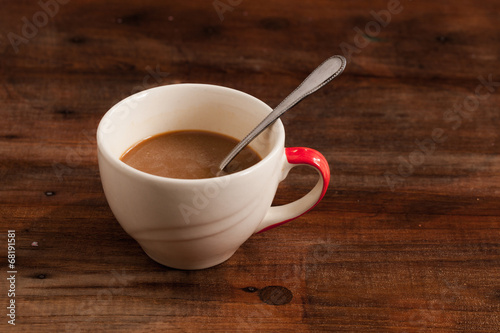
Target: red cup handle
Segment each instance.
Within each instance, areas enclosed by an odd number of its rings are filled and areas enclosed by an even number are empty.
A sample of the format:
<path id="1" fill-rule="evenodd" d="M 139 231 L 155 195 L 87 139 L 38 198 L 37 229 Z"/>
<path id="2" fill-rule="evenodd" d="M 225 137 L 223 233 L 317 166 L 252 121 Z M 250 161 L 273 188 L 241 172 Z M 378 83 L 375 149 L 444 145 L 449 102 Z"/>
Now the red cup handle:
<path id="1" fill-rule="evenodd" d="M 317 205 L 325 195 L 330 179 L 330 171 L 329 166 L 324 156 L 316 150 L 303 147 L 285 148 L 286 160 L 282 178 L 283 180 L 293 167 L 300 165 L 307 165 L 313 167 L 318 171 L 319 177 L 317 184 L 310 192 L 301 198 L 291 203 L 284 205 L 271 207 L 257 229 L 257 233 L 263 232 L 281 225 L 290 221 L 306 213 Z"/>

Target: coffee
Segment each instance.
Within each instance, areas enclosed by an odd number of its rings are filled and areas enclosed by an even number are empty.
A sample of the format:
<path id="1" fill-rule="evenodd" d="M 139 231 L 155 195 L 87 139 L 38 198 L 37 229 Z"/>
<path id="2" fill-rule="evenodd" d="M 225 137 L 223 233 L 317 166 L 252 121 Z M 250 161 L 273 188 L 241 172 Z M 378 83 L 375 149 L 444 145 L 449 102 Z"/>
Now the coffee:
<path id="1" fill-rule="evenodd" d="M 238 142 L 235 138 L 213 132 L 197 130 L 184 130 L 163 133 L 145 139 L 131 147 L 119 158 L 125 163 L 141 171 L 155 175 L 164 177 L 186 179 L 194 179 L 209 178 L 217 176 L 219 164 Z M 235 158 L 226 168 L 227 173 L 232 173 L 243 170 L 259 162 L 261 158 L 254 150 L 247 146 Z"/>

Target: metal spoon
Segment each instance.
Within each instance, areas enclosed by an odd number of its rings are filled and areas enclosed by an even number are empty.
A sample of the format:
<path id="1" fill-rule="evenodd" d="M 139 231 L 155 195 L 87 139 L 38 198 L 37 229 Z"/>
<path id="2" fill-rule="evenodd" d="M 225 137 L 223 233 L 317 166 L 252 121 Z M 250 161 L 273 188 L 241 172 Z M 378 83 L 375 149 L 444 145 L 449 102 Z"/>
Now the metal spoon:
<path id="1" fill-rule="evenodd" d="M 226 167 L 239 152 L 266 128 L 284 113 L 302 100 L 328 83 L 344 71 L 346 64 L 346 59 L 342 56 L 336 55 L 329 58 L 320 65 L 288 96 L 260 123 L 244 138 L 240 141 L 224 159 L 219 166 L 220 172 Z"/>

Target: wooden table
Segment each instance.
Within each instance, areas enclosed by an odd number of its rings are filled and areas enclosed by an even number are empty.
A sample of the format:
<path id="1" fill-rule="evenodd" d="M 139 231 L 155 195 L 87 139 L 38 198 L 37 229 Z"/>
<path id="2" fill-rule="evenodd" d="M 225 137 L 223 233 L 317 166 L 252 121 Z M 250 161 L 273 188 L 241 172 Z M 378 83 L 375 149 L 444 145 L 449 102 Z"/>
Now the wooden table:
<path id="1" fill-rule="evenodd" d="M 500 136 L 499 1 L 485 1 L 308 1 L 123 1 L 18 0 L 2 3 L 0 25 L 0 172 L 1 274 L 1 332 L 196 332 L 201 331 L 246 332 L 498 332 L 500 328 Z M 291 223 L 250 238 L 228 262 L 202 271 L 185 271 L 166 268 L 149 259 L 115 219 L 104 196 L 97 167 L 95 130 L 103 114 L 120 99 L 145 88 L 182 82 L 196 82 L 223 85 L 248 92 L 274 107 L 319 63 L 333 54 L 343 54 L 350 59 L 344 74 L 284 116 L 288 146 L 307 146 L 323 152 L 332 167 L 332 180 L 324 200 L 311 212 Z M 293 172 L 281 185 L 274 203 L 284 204 L 305 194 L 316 180 L 314 171 L 302 169 Z M 15 241 L 15 265 L 8 267 L 8 242 Z M 8 323 L 11 299 L 15 301 L 15 327 Z"/>

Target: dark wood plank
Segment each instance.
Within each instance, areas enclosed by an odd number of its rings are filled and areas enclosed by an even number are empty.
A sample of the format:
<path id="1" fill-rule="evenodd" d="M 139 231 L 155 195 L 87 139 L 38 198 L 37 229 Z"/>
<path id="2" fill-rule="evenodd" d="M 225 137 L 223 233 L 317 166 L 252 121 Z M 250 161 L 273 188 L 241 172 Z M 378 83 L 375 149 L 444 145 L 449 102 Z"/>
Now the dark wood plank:
<path id="1" fill-rule="evenodd" d="M 14 1 L 3 4 L 0 22 L 0 237 L 3 258 L 7 255 L 7 230 L 17 230 L 16 328 L 21 331 L 192 332 L 202 331 L 330 332 L 497 332 L 500 326 L 500 159 L 499 155 L 500 55 L 499 3 L 492 1 L 403 1 L 393 9 L 387 1 L 326 1 L 220 2 L 234 5 L 220 18 L 212 2 L 100 1 L 89 0 L 59 4 L 57 12 L 15 48 L 11 45 L 12 33 L 23 36 L 23 25 L 37 17 L 43 19 L 43 9 L 38 2 Z M 331 54 L 351 55 L 345 74 L 283 116 L 289 146 L 308 146 L 323 152 L 333 169 L 330 188 L 322 202 L 312 211 L 292 223 L 250 238 L 228 262 L 203 271 L 178 271 L 154 263 L 121 228 L 112 215 L 101 188 L 96 155 L 95 129 L 101 117 L 114 103 L 136 91 L 155 86 L 183 82 L 198 82 L 224 85 L 245 91 L 275 107 L 312 69 Z M 281 185 L 274 203 L 284 204 L 306 193 L 316 178 L 315 173 L 299 167 Z M 0 290 L 3 306 L 8 306 L 7 262 L 2 260 Z M 384 27 L 372 13 L 387 21 L 390 7 L 394 12 Z M 4 314 L 0 330 L 11 329 Z"/>

